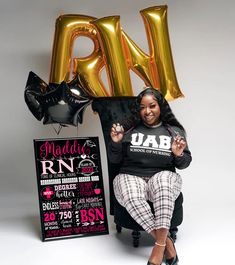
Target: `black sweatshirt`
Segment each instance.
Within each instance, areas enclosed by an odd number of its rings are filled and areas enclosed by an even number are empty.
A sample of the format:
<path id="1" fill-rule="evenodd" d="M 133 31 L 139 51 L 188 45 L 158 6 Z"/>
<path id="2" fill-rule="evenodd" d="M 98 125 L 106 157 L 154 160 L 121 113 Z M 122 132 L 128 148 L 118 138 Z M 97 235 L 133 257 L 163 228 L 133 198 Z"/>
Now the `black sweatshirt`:
<path id="1" fill-rule="evenodd" d="M 171 152 L 171 147 L 174 137 L 178 134 L 184 137 L 183 131 L 176 127 L 165 127 L 161 125 L 157 127 L 147 127 L 143 124 L 139 124 L 132 130 L 124 135 L 123 140 L 117 144 L 111 140 L 108 146 L 108 158 L 111 163 L 121 163 L 120 173 L 135 175 L 137 176 L 150 177 L 159 172 L 165 170 L 167 170 L 175 172 L 175 168 L 182 169 L 188 167 L 192 159 L 191 154 L 187 145 L 182 156 L 177 157 Z"/>

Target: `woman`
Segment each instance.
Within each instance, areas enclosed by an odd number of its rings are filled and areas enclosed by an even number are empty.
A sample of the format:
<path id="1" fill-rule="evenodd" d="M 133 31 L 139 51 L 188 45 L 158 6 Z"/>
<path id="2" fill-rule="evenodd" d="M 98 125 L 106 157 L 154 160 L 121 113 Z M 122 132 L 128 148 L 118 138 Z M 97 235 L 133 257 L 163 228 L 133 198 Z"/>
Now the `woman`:
<path id="1" fill-rule="evenodd" d="M 176 172 L 176 168 L 181 169 L 188 167 L 192 159 L 185 138 L 185 131 L 183 127 L 174 116 L 169 105 L 160 92 L 152 88 L 147 88 L 138 95 L 136 101 L 136 108 L 138 115 L 137 121 L 131 129 L 125 132 L 122 125 L 118 123 L 113 125 L 111 129 L 111 140 L 108 150 L 108 157 L 112 163 L 121 163 L 120 173 L 115 178 L 113 184 L 115 196 L 120 204 L 125 207 L 134 220 L 142 226 L 144 230 L 153 236 L 155 240 L 155 243 L 147 265 L 157 265 L 161 264 L 164 256 L 168 265 L 178 264 L 178 258 L 173 241 L 168 235 L 175 201 L 181 190 L 182 181 L 180 175 Z M 147 200 L 153 202 L 154 210 L 155 214 L 153 215 Z"/>

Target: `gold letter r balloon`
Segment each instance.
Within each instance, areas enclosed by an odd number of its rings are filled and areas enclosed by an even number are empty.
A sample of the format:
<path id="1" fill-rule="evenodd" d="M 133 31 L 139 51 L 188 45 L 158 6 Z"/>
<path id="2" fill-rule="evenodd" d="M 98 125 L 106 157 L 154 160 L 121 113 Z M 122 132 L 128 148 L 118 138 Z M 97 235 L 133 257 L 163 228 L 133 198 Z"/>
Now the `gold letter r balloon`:
<path id="1" fill-rule="evenodd" d="M 144 9 L 140 11 L 144 22 L 149 48 L 149 54 L 147 54 L 139 48 L 121 28 L 119 16 L 112 16 L 99 19 L 82 15 L 68 15 L 60 16 L 57 21 L 53 49 L 50 77 L 50 83 L 60 83 L 63 81 L 69 81 L 70 73 L 78 74 L 85 89 L 94 97 L 113 96 L 133 96 L 133 90 L 130 78 L 130 70 L 133 70 L 144 82 L 147 86 L 151 86 L 160 90 L 168 101 L 183 96 L 178 85 L 174 67 L 169 37 L 167 22 L 167 6 L 157 6 Z M 72 58 L 72 52 L 74 41 L 78 36 L 85 36 L 91 38 L 94 44 L 94 52 L 85 58 Z M 103 83 L 100 74 L 105 67 L 109 84 L 108 90 Z"/>

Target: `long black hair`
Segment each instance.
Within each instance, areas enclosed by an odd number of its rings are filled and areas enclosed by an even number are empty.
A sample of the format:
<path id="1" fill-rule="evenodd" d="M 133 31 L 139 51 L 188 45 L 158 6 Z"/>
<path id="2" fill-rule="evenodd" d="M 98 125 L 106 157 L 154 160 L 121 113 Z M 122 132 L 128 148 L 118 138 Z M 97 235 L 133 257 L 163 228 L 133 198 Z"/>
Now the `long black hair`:
<path id="1" fill-rule="evenodd" d="M 160 91 L 151 87 L 147 87 L 146 89 L 139 93 L 139 94 L 136 98 L 135 103 L 131 111 L 132 111 L 134 117 L 135 117 L 133 121 L 136 125 L 138 123 L 141 121 L 140 114 L 140 105 L 142 98 L 146 95 L 151 95 L 155 98 L 159 105 L 160 109 L 160 119 L 162 122 L 163 126 L 169 127 L 170 126 L 175 126 L 179 128 L 185 133 L 185 130 L 181 123 L 178 121 L 173 113 L 169 104 Z"/>

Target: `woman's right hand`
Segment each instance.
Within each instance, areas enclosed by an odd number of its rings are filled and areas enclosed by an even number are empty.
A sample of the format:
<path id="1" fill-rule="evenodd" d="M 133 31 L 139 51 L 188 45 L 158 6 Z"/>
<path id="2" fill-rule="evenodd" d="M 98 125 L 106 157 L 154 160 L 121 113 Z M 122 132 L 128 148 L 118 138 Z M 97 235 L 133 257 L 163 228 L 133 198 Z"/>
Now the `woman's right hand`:
<path id="1" fill-rule="evenodd" d="M 110 135 L 112 139 L 112 141 L 117 143 L 121 141 L 122 140 L 124 135 L 124 131 L 123 126 L 118 123 L 114 124 L 112 126 Z"/>

